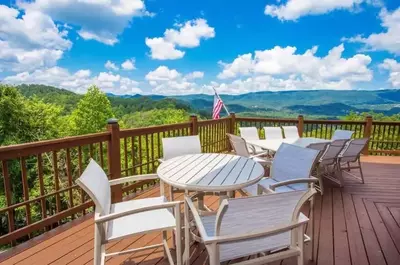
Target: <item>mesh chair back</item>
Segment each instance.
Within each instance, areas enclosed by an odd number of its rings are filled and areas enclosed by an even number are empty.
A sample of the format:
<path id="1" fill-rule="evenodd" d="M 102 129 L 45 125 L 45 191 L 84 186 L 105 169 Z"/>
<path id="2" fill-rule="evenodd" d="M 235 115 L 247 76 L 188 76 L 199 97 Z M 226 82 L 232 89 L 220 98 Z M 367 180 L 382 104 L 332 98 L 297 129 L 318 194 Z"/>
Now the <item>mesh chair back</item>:
<path id="1" fill-rule="evenodd" d="M 267 139 L 283 139 L 282 129 L 279 127 L 264 127 L 265 137 Z"/>
<path id="2" fill-rule="evenodd" d="M 198 135 L 193 135 L 195 136 L 186 136 L 178 137 L 164 138 L 162 139 L 163 151 L 163 159 L 166 160 L 179 156 L 184 155 L 193 154 L 197 154 L 201 153 L 201 146 L 200 139 Z"/>
<path id="3" fill-rule="evenodd" d="M 299 135 L 297 126 L 282 126 L 285 138 L 299 138 Z"/>
<path id="4" fill-rule="evenodd" d="M 354 133 L 354 131 L 344 130 L 335 130 L 335 131 L 331 139 L 331 140 L 346 139 L 348 140 L 351 139 L 351 138 Z"/>
<path id="5" fill-rule="evenodd" d="M 361 139 L 354 139 L 349 141 L 346 148 L 344 148 L 340 155 L 340 161 L 343 162 L 351 162 L 357 160 L 365 146 L 367 145 L 369 138 L 363 138 Z"/>
<path id="6" fill-rule="evenodd" d="M 349 141 L 346 139 L 339 139 L 331 142 L 324 153 L 323 154 L 320 159 L 320 163 L 323 165 L 329 165 L 334 164 L 337 160 L 339 155 L 344 148 L 346 144 Z"/>
<path id="7" fill-rule="evenodd" d="M 257 140 L 261 139 L 259 137 L 258 131 L 256 127 L 240 127 L 239 129 L 241 137 L 244 139 L 249 140 Z"/>
<path id="8" fill-rule="evenodd" d="M 228 137 L 232 147 L 237 155 L 245 157 L 249 157 L 250 155 L 249 151 L 247 147 L 246 141 L 241 137 L 231 134 L 227 134 Z"/>
<path id="9" fill-rule="evenodd" d="M 111 201 L 111 190 L 107 176 L 103 169 L 92 159 L 91 159 L 88 165 L 80 177 L 76 182 L 91 198 L 95 204 L 96 208 L 96 212 L 100 213 L 100 215 L 106 215 L 110 213 Z"/>
<path id="10" fill-rule="evenodd" d="M 322 156 L 327 148 L 328 148 L 329 144 L 328 142 L 324 143 L 313 143 L 308 145 L 307 148 L 309 148 L 314 150 L 318 150 L 319 152 L 318 156 L 317 157 L 316 161 L 320 161 L 319 160 Z"/>
<path id="11" fill-rule="evenodd" d="M 305 148 L 289 144 L 284 143 L 283 142 L 275 154 L 271 170 L 271 177 L 275 180 L 279 182 L 293 179 L 304 178 L 309 178 L 311 174 L 314 165 L 319 154 L 319 151 L 307 148 Z M 300 183 L 296 184 L 289 185 L 292 189 L 299 190 L 303 190 L 308 188 L 308 183 Z"/>

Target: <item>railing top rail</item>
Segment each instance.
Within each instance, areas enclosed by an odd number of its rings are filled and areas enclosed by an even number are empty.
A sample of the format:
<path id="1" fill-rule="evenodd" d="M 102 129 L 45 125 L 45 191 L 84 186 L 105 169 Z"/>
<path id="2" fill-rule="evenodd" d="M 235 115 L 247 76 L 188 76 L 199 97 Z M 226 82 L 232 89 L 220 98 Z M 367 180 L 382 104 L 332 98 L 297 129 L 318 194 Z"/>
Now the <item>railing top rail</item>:
<path id="1" fill-rule="evenodd" d="M 291 122 L 295 123 L 298 122 L 298 119 L 294 118 L 271 118 L 253 117 L 244 117 L 236 116 L 236 121 L 254 121 L 271 122 Z"/>
<path id="2" fill-rule="evenodd" d="M 21 144 L 12 145 L 0 147 L 0 160 L 17 159 L 15 158 L 30 156 L 52 151 L 57 151 L 61 149 L 67 148 L 71 148 L 99 142 L 109 141 L 111 136 L 111 132 L 105 132 L 62 138 L 51 140 L 40 141 Z"/>
<path id="3" fill-rule="evenodd" d="M 170 130 L 181 129 L 190 128 L 191 124 L 191 122 L 186 122 L 182 123 L 164 125 L 154 126 L 138 128 L 129 129 L 125 129 L 120 131 L 120 137 L 122 138 L 139 135 L 152 133 L 156 133 Z"/>
<path id="4" fill-rule="evenodd" d="M 365 121 L 359 121 L 341 120 L 304 120 L 304 123 L 307 124 L 353 124 L 351 125 L 358 124 L 365 124 Z"/>
<path id="5" fill-rule="evenodd" d="M 400 126 L 400 121 L 373 121 L 372 124 L 375 125 L 389 125 Z"/>
<path id="6" fill-rule="evenodd" d="M 199 120 L 198 123 L 199 126 L 203 126 L 207 125 L 220 123 L 226 121 L 230 120 L 230 117 L 226 117 L 222 118 L 214 120 Z"/>

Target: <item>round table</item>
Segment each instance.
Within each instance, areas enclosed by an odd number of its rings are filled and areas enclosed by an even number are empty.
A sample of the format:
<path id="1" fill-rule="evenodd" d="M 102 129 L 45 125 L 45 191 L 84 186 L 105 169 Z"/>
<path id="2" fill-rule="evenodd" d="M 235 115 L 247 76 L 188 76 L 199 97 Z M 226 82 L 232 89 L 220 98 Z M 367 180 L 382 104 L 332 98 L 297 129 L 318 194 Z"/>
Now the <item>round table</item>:
<path id="1" fill-rule="evenodd" d="M 185 203 L 184 211 L 185 227 L 185 245 L 184 258 L 186 265 L 190 264 L 190 257 L 189 253 L 190 245 L 190 232 L 189 209 L 186 200 L 189 196 L 189 191 L 208 192 L 218 192 L 223 193 L 238 190 L 256 183 L 264 176 L 264 169 L 260 164 L 249 158 L 227 154 L 222 154 L 205 153 L 201 154 L 195 154 L 176 157 L 163 162 L 157 169 L 157 173 L 160 179 L 166 183 L 174 187 L 185 190 Z M 202 199 L 199 197 L 199 205 L 203 205 Z"/>
<path id="2" fill-rule="evenodd" d="M 244 187 L 257 183 L 264 175 L 264 169 L 260 164 L 249 158 L 234 155 L 226 154 L 202 153 L 204 154 L 195 154 L 176 157 L 163 162 L 157 169 L 157 173 L 161 180 L 174 187 L 184 190 L 190 191 L 213 192 L 225 192 L 239 190 Z"/>

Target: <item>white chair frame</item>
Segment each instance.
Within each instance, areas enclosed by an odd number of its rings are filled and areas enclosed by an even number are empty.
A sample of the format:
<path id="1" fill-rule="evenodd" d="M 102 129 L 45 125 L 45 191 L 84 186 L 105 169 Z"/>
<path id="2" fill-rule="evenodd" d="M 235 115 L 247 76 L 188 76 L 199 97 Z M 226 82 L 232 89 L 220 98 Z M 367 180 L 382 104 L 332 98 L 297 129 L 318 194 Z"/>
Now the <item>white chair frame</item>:
<path id="1" fill-rule="evenodd" d="M 259 140 L 260 138 L 258 133 L 258 129 L 255 127 L 239 127 L 240 136 L 244 139 L 247 140 Z M 262 153 L 266 152 L 259 147 L 255 146 L 254 146 L 247 144 L 249 152 L 254 155 L 261 153 Z"/>
<path id="2" fill-rule="evenodd" d="M 362 152 L 369 141 L 369 138 L 363 138 L 359 139 L 353 139 L 348 142 L 338 158 L 338 166 L 341 173 L 345 173 L 361 181 L 361 183 L 364 183 L 364 177 L 361 164 L 360 157 Z M 358 169 L 360 173 L 360 178 L 359 178 L 350 172 L 353 169 Z M 343 186 L 344 184 L 342 181 L 341 185 Z"/>
<path id="3" fill-rule="evenodd" d="M 210 265 L 217 265 L 236 253 L 229 252 L 225 257 L 221 257 L 221 245 L 239 243 L 250 240 L 252 243 L 248 242 L 249 246 L 245 250 L 241 250 L 242 253 L 248 251 L 244 256 L 250 256 L 256 254 L 253 248 L 253 244 L 257 245 L 257 250 L 260 250 L 260 243 L 256 244 L 258 239 L 258 241 L 274 236 L 278 236 L 286 233 L 290 233 L 290 243 L 285 247 L 276 249 L 268 250 L 268 246 L 265 246 L 266 251 L 261 251 L 259 255 L 252 259 L 236 263 L 229 263 L 240 265 L 259 264 L 263 264 L 291 257 L 297 257 L 297 264 L 304 265 L 304 226 L 308 220 L 300 211 L 303 204 L 312 198 L 316 191 L 313 187 L 307 191 L 294 191 L 293 193 L 302 194 L 295 207 L 292 213 L 292 217 L 290 222 L 271 227 L 267 227 L 263 229 L 256 229 L 250 232 L 246 231 L 242 232 L 240 230 L 243 226 L 229 228 L 235 231 L 233 234 L 228 234 L 222 235 L 224 220 L 224 215 L 227 213 L 230 203 L 234 204 L 239 200 L 266 200 L 271 199 L 275 196 L 279 196 L 284 200 L 284 193 L 278 193 L 270 194 L 254 197 L 249 197 L 225 200 L 222 202 L 216 215 L 214 224 L 205 224 L 189 196 L 185 196 L 185 201 L 193 215 L 194 220 L 204 243 L 209 254 L 210 261 Z M 265 216 L 266 221 L 273 216 Z M 250 223 L 258 222 L 257 226 L 261 226 L 258 220 Z M 214 229 L 210 236 L 209 229 Z M 239 219 L 241 214 L 239 211 L 237 215 Z M 251 228 L 252 224 L 246 225 Z M 214 227 L 205 228 L 211 225 Z"/>
<path id="4" fill-rule="evenodd" d="M 172 202 L 152 203 L 148 206 L 138 207 L 132 209 L 115 212 L 109 210 L 120 203 L 111 204 L 111 197 L 111 186 L 120 185 L 129 182 L 155 179 L 159 179 L 156 174 L 130 176 L 108 181 L 106 174 L 98 164 L 92 159 L 80 178 L 76 180 L 76 183 L 91 197 L 95 204 L 94 225 L 95 230 L 94 237 L 94 265 L 104 265 L 107 257 L 126 254 L 160 247 L 164 247 L 164 257 L 167 257 L 170 265 L 174 264 L 173 258 L 167 242 L 167 231 L 176 232 L 176 239 L 175 241 L 177 265 L 182 265 L 181 229 L 175 229 L 181 227 L 180 206 L 182 202 L 178 201 Z M 138 214 L 161 210 L 169 210 L 173 210 L 179 217 L 175 218 L 175 225 L 166 227 L 155 228 L 150 231 L 146 230 L 131 233 L 127 232 L 121 237 L 111 239 L 107 238 L 108 222 L 118 219 Z M 143 247 L 110 253 L 106 253 L 105 247 L 108 242 L 129 236 L 144 234 L 150 232 L 156 232 L 162 230 L 162 243 Z M 160 179 L 160 195 L 164 197 L 164 185 Z M 86 178 L 92 175 L 96 179 L 90 180 Z M 91 181 L 96 181 L 96 184 L 90 184 Z M 147 199 L 141 199 L 142 201 Z"/>
<path id="5" fill-rule="evenodd" d="M 285 138 L 291 139 L 295 139 L 300 138 L 297 126 L 282 126 L 283 131 Z"/>
<path id="6" fill-rule="evenodd" d="M 265 135 L 265 139 L 283 139 L 282 128 L 280 127 L 263 127 Z"/>

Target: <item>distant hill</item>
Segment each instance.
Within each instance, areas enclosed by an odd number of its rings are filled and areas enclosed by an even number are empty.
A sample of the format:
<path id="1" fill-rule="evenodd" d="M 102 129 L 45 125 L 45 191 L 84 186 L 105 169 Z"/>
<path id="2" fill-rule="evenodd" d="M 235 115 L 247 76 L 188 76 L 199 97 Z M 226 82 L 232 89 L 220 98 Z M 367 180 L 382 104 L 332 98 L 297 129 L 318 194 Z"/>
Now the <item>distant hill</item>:
<path id="1" fill-rule="evenodd" d="M 399 113 L 400 109 L 400 90 L 377 90 L 373 91 L 359 90 L 314 90 L 312 91 L 292 91 L 270 92 L 258 92 L 239 95 L 232 95 L 222 94 L 221 97 L 229 110 L 231 112 L 251 114 L 262 116 L 295 116 L 299 114 L 318 116 L 329 118 L 333 118 L 346 115 L 352 111 L 357 112 L 367 112 L 372 111 L 391 115 Z M 208 118 L 212 110 L 213 100 L 213 95 L 197 94 L 193 95 L 173 96 L 151 95 L 116 95 L 109 93 L 107 95 L 111 102 L 114 109 L 119 113 L 130 113 L 136 111 L 167 107 L 184 109 L 188 111 L 200 113 Z M 67 111 L 73 108 L 82 96 L 67 90 L 49 86 L 37 85 L 20 85 L 18 87 L 22 94 L 29 97 L 35 95 L 45 101 L 64 105 Z"/>

